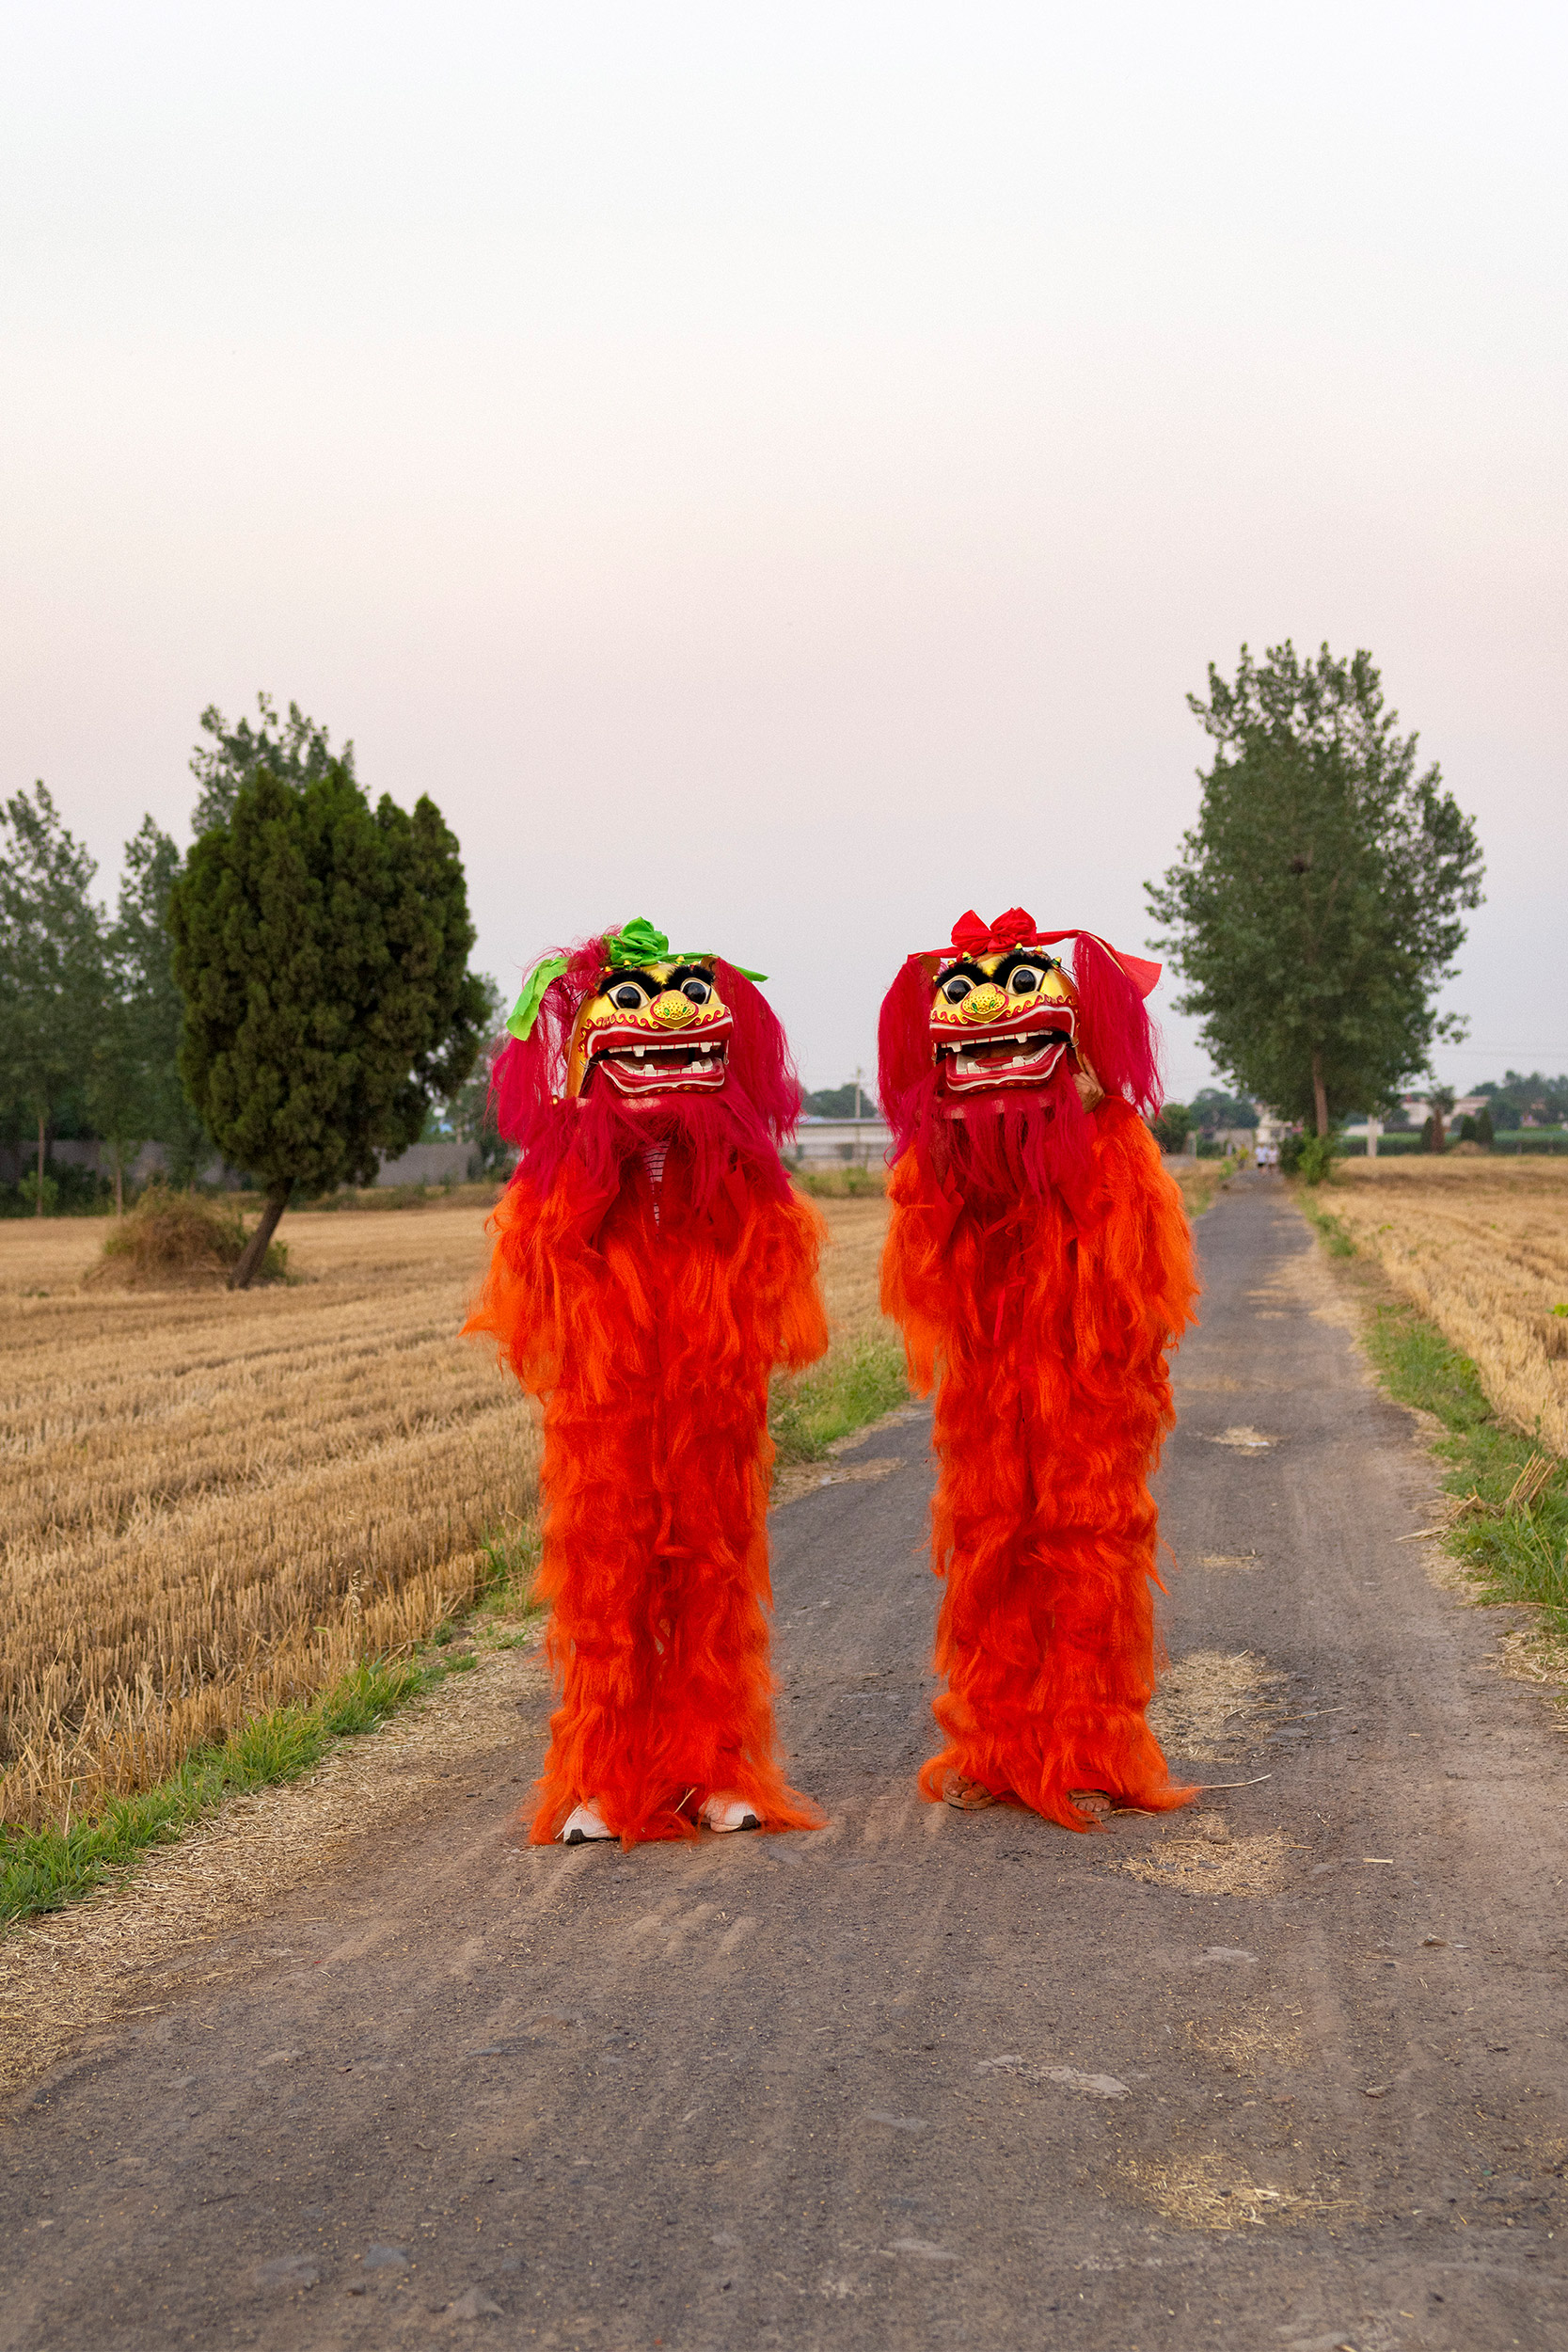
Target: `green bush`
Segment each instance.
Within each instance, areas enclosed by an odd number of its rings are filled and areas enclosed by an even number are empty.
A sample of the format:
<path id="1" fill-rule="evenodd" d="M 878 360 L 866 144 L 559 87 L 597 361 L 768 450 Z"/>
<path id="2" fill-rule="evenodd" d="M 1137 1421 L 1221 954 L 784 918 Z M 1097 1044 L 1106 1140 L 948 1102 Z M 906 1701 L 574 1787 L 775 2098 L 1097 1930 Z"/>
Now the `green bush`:
<path id="1" fill-rule="evenodd" d="M 1326 1137 L 1295 1134 L 1285 1137 L 1280 1146 L 1280 1168 L 1285 1175 L 1298 1178 L 1308 1185 L 1317 1186 L 1330 1176 L 1334 1160 L 1342 1155 L 1338 1140 L 1333 1134 Z"/>

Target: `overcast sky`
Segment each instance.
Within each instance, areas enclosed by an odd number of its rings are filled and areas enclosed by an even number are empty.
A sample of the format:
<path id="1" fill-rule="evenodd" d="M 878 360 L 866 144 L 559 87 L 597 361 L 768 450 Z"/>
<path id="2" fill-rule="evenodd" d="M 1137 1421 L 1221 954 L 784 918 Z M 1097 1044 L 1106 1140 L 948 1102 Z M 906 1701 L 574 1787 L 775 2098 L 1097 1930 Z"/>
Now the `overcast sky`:
<path id="1" fill-rule="evenodd" d="M 679 4 L 71 6 L 1 11 L 0 790 L 43 776 L 110 878 L 144 810 L 186 838 L 198 713 L 212 701 L 234 717 L 263 687 L 352 738 L 372 792 L 432 793 L 463 841 L 483 965 L 507 986 L 545 945 L 637 914 L 765 971 L 813 1085 L 873 1064 L 876 1006 L 902 954 L 1014 902 L 1140 950 L 1150 934 L 1141 895 L 1194 817 L 1205 741 L 1183 699 L 1246 643 L 1372 648 L 1390 698 L 1481 827 L 1489 887 L 1449 1001 L 1472 1016 L 1472 1042 L 1439 1063 L 1461 1085 L 1513 1066 L 1568 1069 L 1564 731 L 1565 39 L 1560 6 L 1180 6 Z M 1210 1078 L 1189 1025 L 1164 1011 L 1173 1094 Z"/>

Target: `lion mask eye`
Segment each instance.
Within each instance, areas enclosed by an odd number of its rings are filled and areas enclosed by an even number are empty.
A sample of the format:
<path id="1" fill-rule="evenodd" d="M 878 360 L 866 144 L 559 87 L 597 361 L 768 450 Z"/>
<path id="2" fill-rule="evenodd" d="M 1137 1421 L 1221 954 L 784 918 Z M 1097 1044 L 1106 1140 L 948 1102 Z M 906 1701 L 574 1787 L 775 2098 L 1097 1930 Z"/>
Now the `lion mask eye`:
<path id="1" fill-rule="evenodd" d="M 1026 995 L 1035 993 L 1042 983 L 1043 974 L 1034 966 L 1021 965 L 1014 968 L 1009 977 L 1008 987 L 1012 994 Z"/>
<path id="2" fill-rule="evenodd" d="M 628 1011 L 637 1011 L 644 1009 L 649 1001 L 644 990 L 637 982 L 628 980 L 618 983 L 611 992 L 611 1001 L 617 1009 Z"/>
<path id="3" fill-rule="evenodd" d="M 942 983 L 942 993 L 948 1002 L 957 1005 L 972 993 L 974 982 L 966 976 L 957 975 Z"/>
<path id="4" fill-rule="evenodd" d="M 706 1003 L 712 994 L 711 983 L 700 977 L 690 977 L 681 983 L 681 992 L 692 1004 L 700 1006 Z"/>

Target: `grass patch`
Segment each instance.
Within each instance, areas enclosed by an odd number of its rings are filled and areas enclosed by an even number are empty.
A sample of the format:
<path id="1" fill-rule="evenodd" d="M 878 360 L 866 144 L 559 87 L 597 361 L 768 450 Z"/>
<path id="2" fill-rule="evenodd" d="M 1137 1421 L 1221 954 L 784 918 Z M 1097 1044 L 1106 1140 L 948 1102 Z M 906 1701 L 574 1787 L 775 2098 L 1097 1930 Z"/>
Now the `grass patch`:
<path id="1" fill-rule="evenodd" d="M 1204 1160 L 1179 1153 L 1164 1156 L 1163 1165 L 1180 1189 L 1189 1220 L 1196 1220 L 1211 1208 L 1218 1193 L 1234 1170 L 1235 1163 L 1225 1159 Z"/>
<path id="2" fill-rule="evenodd" d="M 476 1661 L 470 1656 L 449 1661 L 362 1661 L 310 1706 L 286 1706 L 256 1718 L 223 1742 L 191 1754 L 178 1772 L 153 1788 L 110 1804 L 90 1820 L 36 1830 L 0 1830 L 0 1921 L 57 1910 L 126 1868 L 149 1846 L 171 1841 L 231 1795 L 295 1780 L 318 1762 L 333 1740 L 372 1732 L 395 1709 Z"/>
<path id="3" fill-rule="evenodd" d="M 1343 1259 L 1355 1257 L 1358 1248 L 1339 1216 L 1323 1208 L 1320 1203 L 1303 1184 L 1292 1184 L 1291 1194 L 1296 1205 L 1320 1234 L 1331 1255 Z"/>
<path id="4" fill-rule="evenodd" d="M 903 1346 L 884 1335 L 868 1333 L 804 1373 L 782 1377 L 775 1383 L 769 1405 L 768 1424 L 780 1467 L 825 1459 L 831 1444 L 909 1400 Z"/>
<path id="5" fill-rule="evenodd" d="M 293 1781 L 313 1767 L 335 1740 L 372 1733 L 398 1708 L 479 1662 L 476 1651 L 408 1661 L 361 1661 L 310 1705 L 288 1704 L 258 1717 L 221 1742 L 194 1751 L 175 1774 L 143 1792 L 112 1801 L 89 1820 L 35 1830 L 0 1828 L 0 1923 L 58 1909 L 129 1868 L 147 1847 L 174 1840 L 231 1796 Z M 486 1538 L 479 1590 L 471 1608 L 440 1620 L 429 1639 L 439 1653 L 466 1629 L 480 1632 L 486 1649 L 525 1646 L 536 1638 L 526 1623 L 502 1635 L 492 1630 L 497 1622 L 526 1620 L 538 1613 L 531 1594 L 542 1547 L 536 1523 L 529 1521 Z"/>
<path id="6" fill-rule="evenodd" d="M 810 1197 L 820 1199 L 857 1199 L 883 1196 L 886 1191 L 888 1170 L 879 1163 L 874 1167 L 847 1165 L 841 1168 L 811 1168 L 797 1167 L 791 1170 L 792 1180 L 799 1189 Z"/>
<path id="7" fill-rule="evenodd" d="M 1444 1427 L 1434 1450 L 1448 1465 L 1442 1485 L 1453 1501 L 1442 1538 L 1448 1550 L 1465 1563 L 1488 1601 L 1533 1603 L 1550 1613 L 1554 1635 L 1568 1636 L 1568 1464 L 1553 1455 L 1538 1492 L 1526 1503 L 1514 1500 L 1524 1471 L 1544 1459 L 1536 1443 L 1502 1420 L 1488 1403 L 1476 1364 L 1450 1344 L 1436 1326 L 1403 1303 L 1383 1301 L 1374 1306 L 1366 1335 L 1370 1355 L 1386 1390 L 1398 1401 L 1433 1414 Z"/>
<path id="8" fill-rule="evenodd" d="M 536 1611 L 531 1590 L 542 1554 L 542 1538 L 537 1520 L 530 1519 L 512 1529 L 495 1531 L 483 1541 L 481 1578 L 474 1609 L 481 1619 L 525 1618 Z"/>

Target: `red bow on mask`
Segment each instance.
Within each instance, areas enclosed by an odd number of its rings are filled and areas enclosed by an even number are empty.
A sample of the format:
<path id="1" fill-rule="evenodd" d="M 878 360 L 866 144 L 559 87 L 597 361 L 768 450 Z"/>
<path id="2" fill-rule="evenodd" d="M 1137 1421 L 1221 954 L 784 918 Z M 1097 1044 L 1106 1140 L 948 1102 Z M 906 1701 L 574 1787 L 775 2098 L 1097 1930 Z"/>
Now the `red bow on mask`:
<path id="1" fill-rule="evenodd" d="M 974 910 L 969 911 L 954 925 L 951 936 L 954 947 L 970 957 L 1001 952 L 1027 944 L 1038 944 L 1035 919 L 1026 910 L 1016 907 L 1000 915 L 989 928 Z"/>
<path id="2" fill-rule="evenodd" d="M 1142 996 L 1147 997 L 1160 979 L 1162 965 L 1117 951 L 1097 934 L 1071 930 L 1040 932 L 1029 912 L 1016 907 L 1001 914 L 989 926 L 971 909 L 954 925 L 951 936 L 953 948 L 966 958 L 1003 953 L 1020 946 L 1049 946 L 1069 937 L 1092 937 L 1118 963 Z"/>

